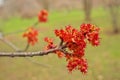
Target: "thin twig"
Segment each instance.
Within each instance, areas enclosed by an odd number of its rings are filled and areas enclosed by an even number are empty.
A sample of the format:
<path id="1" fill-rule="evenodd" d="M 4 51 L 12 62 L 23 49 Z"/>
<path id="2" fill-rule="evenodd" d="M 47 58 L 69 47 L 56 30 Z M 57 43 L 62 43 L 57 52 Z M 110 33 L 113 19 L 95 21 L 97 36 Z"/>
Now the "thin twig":
<path id="1" fill-rule="evenodd" d="M 40 23 L 38 21 L 36 22 L 31 26 L 34 27 L 36 26 Z"/>
<path id="2" fill-rule="evenodd" d="M 0 33 L 0 40 L 1 40 L 12 48 L 16 51 L 20 50 L 8 40 L 4 38 L 2 33 Z"/>
<path id="3" fill-rule="evenodd" d="M 20 52 L 23 52 L 27 51 L 30 45 L 29 44 L 28 42 L 24 50 Z"/>

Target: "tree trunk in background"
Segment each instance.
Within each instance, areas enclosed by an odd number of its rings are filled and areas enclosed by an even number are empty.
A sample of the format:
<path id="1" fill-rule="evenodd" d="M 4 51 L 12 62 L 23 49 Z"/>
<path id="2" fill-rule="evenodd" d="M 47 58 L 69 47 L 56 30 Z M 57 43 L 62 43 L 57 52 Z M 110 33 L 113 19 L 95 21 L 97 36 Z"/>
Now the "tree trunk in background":
<path id="1" fill-rule="evenodd" d="M 118 23 L 119 12 L 118 8 L 119 10 L 119 5 L 117 1 L 118 0 L 110 0 L 108 5 L 109 11 L 111 18 L 112 25 L 113 27 L 113 31 L 114 33 L 118 33 L 119 32 Z"/>
<path id="2" fill-rule="evenodd" d="M 118 30 L 118 21 L 117 16 L 118 18 L 116 11 L 115 12 L 114 8 L 111 7 L 110 10 L 111 19 L 113 28 L 113 32 L 116 33 L 120 32 Z"/>
<path id="3" fill-rule="evenodd" d="M 111 22 L 113 29 L 113 33 L 117 34 L 118 33 L 120 32 L 119 29 L 119 21 L 118 23 L 120 16 L 118 15 L 120 15 L 119 11 L 120 7 L 120 0 L 102 0 L 105 7 L 107 7 L 108 10 L 110 15 Z"/>
<path id="4" fill-rule="evenodd" d="M 49 11 L 49 7 L 50 3 L 49 5 L 49 0 L 41 0 L 44 10 L 45 9 Z"/>
<path id="5" fill-rule="evenodd" d="M 91 22 L 91 16 L 92 4 L 92 0 L 84 0 L 82 1 L 83 3 L 83 8 L 85 15 L 85 20 L 89 22 L 90 20 Z"/>

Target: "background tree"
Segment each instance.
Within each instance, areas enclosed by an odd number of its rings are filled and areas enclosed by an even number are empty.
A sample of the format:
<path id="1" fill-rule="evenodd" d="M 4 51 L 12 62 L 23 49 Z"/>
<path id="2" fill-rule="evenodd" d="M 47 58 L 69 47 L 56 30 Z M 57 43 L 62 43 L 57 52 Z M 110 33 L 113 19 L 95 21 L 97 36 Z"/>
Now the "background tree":
<path id="1" fill-rule="evenodd" d="M 113 29 L 113 33 L 119 33 L 119 22 L 118 21 L 120 13 L 119 14 L 120 4 L 120 0 L 103 0 L 109 11 L 110 17 L 111 17 L 111 21 Z"/>
<path id="2" fill-rule="evenodd" d="M 92 0 L 82 0 L 83 4 L 83 8 L 85 16 L 85 20 L 88 21 L 92 20 L 91 19 L 91 15 L 92 5 Z"/>
<path id="3" fill-rule="evenodd" d="M 36 0 L 19 0 L 21 1 L 15 0 L 4 0 L 4 3 L 2 7 L 1 14 L 2 12 L 2 17 L 4 18 L 8 18 L 14 16 L 19 16 L 23 18 L 31 18 L 37 15 L 38 11 L 40 10 L 41 6 Z"/>
<path id="4" fill-rule="evenodd" d="M 50 6 L 49 8 L 50 4 L 50 1 L 48 0 L 40 0 L 40 1 L 42 4 L 43 8 L 49 11 L 49 10 Z"/>

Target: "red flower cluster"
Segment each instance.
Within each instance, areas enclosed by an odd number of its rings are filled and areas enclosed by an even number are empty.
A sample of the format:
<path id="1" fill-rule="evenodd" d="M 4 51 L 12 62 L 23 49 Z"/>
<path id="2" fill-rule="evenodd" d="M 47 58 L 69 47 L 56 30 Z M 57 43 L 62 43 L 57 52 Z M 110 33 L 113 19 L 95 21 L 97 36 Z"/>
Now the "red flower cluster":
<path id="1" fill-rule="evenodd" d="M 74 69 L 78 69 L 79 70 L 83 73 L 86 73 L 87 71 L 87 66 L 88 68 L 87 63 L 87 62 L 84 58 L 72 57 L 71 57 L 69 61 L 68 60 L 68 64 L 67 67 L 70 72 Z"/>
<path id="2" fill-rule="evenodd" d="M 46 22 L 48 19 L 48 12 L 45 10 L 41 10 L 38 15 L 38 18 L 39 22 Z"/>
<path id="3" fill-rule="evenodd" d="M 45 48 L 45 50 L 51 49 L 56 47 L 53 43 L 53 39 L 46 37 L 45 36 L 44 41 L 48 43 L 48 44 Z"/>
<path id="4" fill-rule="evenodd" d="M 27 29 L 27 30 L 23 35 L 23 37 L 26 37 L 28 41 L 28 44 L 34 45 L 38 40 L 37 35 L 38 37 L 38 31 L 35 29 L 31 27 Z"/>
<path id="5" fill-rule="evenodd" d="M 88 24 L 82 24 L 80 27 L 80 31 L 74 28 L 71 27 L 73 26 L 66 26 L 65 30 L 63 29 L 59 30 L 55 30 L 55 32 L 56 36 L 57 36 L 63 41 L 65 45 L 68 49 L 68 51 L 66 52 L 69 52 L 65 55 L 67 62 L 68 60 L 68 64 L 67 67 L 69 71 L 71 71 L 75 69 L 77 69 L 84 73 L 88 72 L 87 71 L 87 63 L 85 59 L 84 60 L 84 55 L 86 44 L 86 42 L 87 44 L 86 39 L 93 45 L 96 45 L 96 47 L 99 43 L 99 35 L 98 37 L 99 32 L 99 28 L 95 27 L 94 25 Z"/>
<path id="6" fill-rule="evenodd" d="M 53 43 L 53 39 L 47 37 L 43 39 L 45 40 L 44 41 L 48 43 L 48 44 L 45 48 L 45 50 L 48 50 L 56 47 L 57 46 Z M 54 52 L 58 55 L 59 59 L 60 58 L 64 56 L 64 53 L 58 50 Z"/>
<path id="7" fill-rule="evenodd" d="M 99 43 L 99 27 L 98 29 L 95 25 L 89 24 L 82 24 L 80 28 L 81 33 L 82 33 L 93 46 L 95 46 L 99 45 L 100 41 Z"/>
<path id="8" fill-rule="evenodd" d="M 58 50 L 54 52 L 56 53 L 54 54 L 57 54 L 59 58 L 62 58 L 64 55 L 64 53 Z"/>

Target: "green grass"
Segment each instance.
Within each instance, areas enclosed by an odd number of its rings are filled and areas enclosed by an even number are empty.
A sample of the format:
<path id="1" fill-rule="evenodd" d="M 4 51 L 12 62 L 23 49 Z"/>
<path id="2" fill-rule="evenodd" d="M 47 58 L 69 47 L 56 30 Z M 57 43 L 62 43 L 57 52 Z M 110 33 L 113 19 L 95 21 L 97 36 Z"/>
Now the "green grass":
<path id="1" fill-rule="evenodd" d="M 56 55 L 52 54 L 46 56 L 29 58 L 0 58 L 0 80 L 120 80 L 120 62 L 119 64 L 120 58 L 120 34 L 116 35 L 106 34 L 106 32 L 112 29 L 108 12 L 105 12 L 104 9 L 100 8 L 98 9 L 94 9 L 92 13 L 92 21 L 91 23 L 98 25 L 101 29 L 101 43 L 99 47 L 93 47 L 89 44 L 86 50 L 86 57 L 88 61 L 89 66 L 87 75 L 82 75 L 81 72 L 77 71 L 73 71 L 73 73 L 68 73 L 67 69 L 66 68 L 66 63 L 65 59 L 59 59 Z M 51 12 L 49 16 L 49 22 L 47 23 L 43 23 L 39 24 L 36 28 L 40 30 L 39 39 L 39 40 L 38 44 L 33 47 L 30 47 L 29 51 L 37 51 L 42 49 L 45 44 L 42 39 L 47 36 L 49 36 L 56 39 L 55 40 L 55 42 L 58 42 L 58 38 L 55 38 L 54 33 L 53 30 L 57 28 L 62 28 L 67 25 L 72 25 L 77 28 L 78 28 L 80 24 L 85 22 L 84 20 L 84 16 L 83 11 L 73 11 L 69 12 Z M 18 17 L 14 17 L 7 21 L 2 21 L 1 25 L 5 26 L 4 27 L 0 27 L 0 30 L 3 31 L 7 39 L 8 39 L 17 46 L 22 49 L 24 48 L 26 44 L 26 40 L 22 38 L 22 32 L 20 33 L 7 35 L 7 33 L 9 33 L 25 29 L 37 21 L 37 18 L 29 19 L 22 19 Z M 13 51 L 11 48 L 0 41 L 0 51 Z M 40 63 L 41 64 L 37 64 L 30 61 L 33 60 L 38 63 Z"/>

